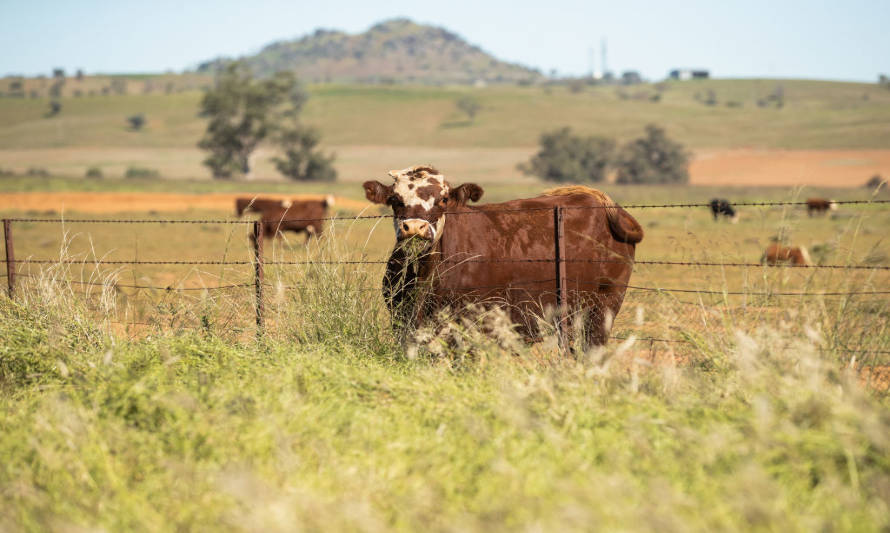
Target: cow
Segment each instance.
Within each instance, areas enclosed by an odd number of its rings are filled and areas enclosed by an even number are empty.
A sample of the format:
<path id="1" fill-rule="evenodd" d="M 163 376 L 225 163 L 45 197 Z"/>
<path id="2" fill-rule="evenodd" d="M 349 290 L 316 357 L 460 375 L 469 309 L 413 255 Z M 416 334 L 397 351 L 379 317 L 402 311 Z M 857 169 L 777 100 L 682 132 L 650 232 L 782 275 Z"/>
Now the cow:
<path id="1" fill-rule="evenodd" d="M 559 187 L 534 198 L 471 206 L 469 202 L 478 202 L 485 191 L 473 182 L 454 186 L 433 166 L 421 165 L 388 172 L 394 183 L 366 181 L 363 185 L 367 200 L 392 207 L 396 243 L 387 262 L 382 291 L 396 329 L 416 327 L 444 307 L 457 311 L 474 304 L 491 304 L 506 308 L 519 333 L 529 342 L 541 338 L 537 318 L 556 305 L 554 252 L 554 208 L 564 208 L 565 278 L 567 290 L 566 308 L 573 310 L 572 317 L 583 320 L 584 346 L 605 345 L 614 319 L 620 309 L 633 266 L 636 244 L 643 239 L 643 230 L 639 223 L 601 191 L 583 186 Z"/>
<path id="2" fill-rule="evenodd" d="M 246 198 L 242 197 L 236 199 L 236 210 L 240 216 L 247 211 L 259 213 L 265 237 L 274 237 L 287 231 L 292 231 L 297 234 L 306 233 L 306 242 L 313 237 L 320 236 L 323 230 L 328 207 L 335 205 L 333 195 L 329 195 L 321 200 L 286 200 L 263 198 Z"/>
<path id="3" fill-rule="evenodd" d="M 727 218 L 733 223 L 738 223 L 738 215 L 727 199 L 714 198 L 710 202 L 710 208 L 715 221 L 719 220 L 719 215 L 722 215 Z"/>
<path id="4" fill-rule="evenodd" d="M 815 214 L 823 214 L 831 210 L 837 210 L 837 204 L 834 200 L 830 200 L 821 198 L 808 198 L 806 201 L 808 216 L 812 217 Z"/>
<path id="5" fill-rule="evenodd" d="M 773 266 L 784 263 L 789 263 L 795 266 L 811 266 L 812 262 L 806 248 L 802 246 L 784 246 L 778 243 L 772 243 L 764 252 L 761 258 L 761 263 Z"/>

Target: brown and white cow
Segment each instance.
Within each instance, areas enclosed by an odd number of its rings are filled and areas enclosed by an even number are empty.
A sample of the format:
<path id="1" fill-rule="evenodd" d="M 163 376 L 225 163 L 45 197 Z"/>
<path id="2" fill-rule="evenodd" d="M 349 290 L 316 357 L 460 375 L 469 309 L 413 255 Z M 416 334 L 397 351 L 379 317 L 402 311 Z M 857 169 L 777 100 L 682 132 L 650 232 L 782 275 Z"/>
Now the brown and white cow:
<path id="1" fill-rule="evenodd" d="M 334 204 L 333 196 L 329 195 L 320 200 L 288 200 L 265 198 L 251 198 L 241 197 L 236 199 L 236 211 L 239 217 L 246 212 L 260 213 L 265 237 L 272 237 L 290 230 L 297 234 L 305 233 L 307 242 L 311 237 L 320 235 L 323 231 L 328 208 Z"/>
<path id="2" fill-rule="evenodd" d="M 765 263 L 774 266 L 779 264 L 788 263 L 797 266 L 811 266 L 812 262 L 806 248 L 802 246 L 784 246 L 778 243 L 772 243 L 764 252 L 761 258 L 761 263 Z"/>
<path id="3" fill-rule="evenodd" d="M 835 201 L 821 198 L 808 198 L 806 201 L 808 216 L 812 216 L 815 214 L 823 214 L 831 210 L 837 210 L 837 205 Z"/>
<path id="4" fill-rule="evenodd" d="M 488 303 L 506 307 L 519 332 L 530 341 L 539 337 L 538 318 L 555 305 L 554 225 L 553 207 L 563 207 L 566 257 L 567 305 L 573 317 L 584 319 L 584 345 L 602 345 L 607 341 L 614 317 L 619 311 L 632 270 L 636 244 L 642 240 L 643 230 L 636 220 L 601 191 L 585 187 L 563 187 L 537 197 L 469 207 L 483 196 L 483 188 L 470 182 L 455 187 L 432 166 L 415 166 L 390 172 L 391 185 L 369 180 L 363 184 L 368 201 L 389 205 L 393 211 L 396 240 L 383 281 L 383 293 L 396 326 L 415 326 L 444 306 L 458 311 L 467 304 Z"/>

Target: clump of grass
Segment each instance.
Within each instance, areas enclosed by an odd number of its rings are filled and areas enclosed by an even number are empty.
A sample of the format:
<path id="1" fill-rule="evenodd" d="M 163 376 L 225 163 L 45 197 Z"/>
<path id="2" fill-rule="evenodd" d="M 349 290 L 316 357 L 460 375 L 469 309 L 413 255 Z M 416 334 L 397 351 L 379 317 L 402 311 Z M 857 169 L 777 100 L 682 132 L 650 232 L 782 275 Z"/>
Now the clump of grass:
<path id="1" fill-rule="evenodd" d="M 144 167 L 131 166 L 127 168 L 124 177 L 131 179 L 154 179 L 160 177 L 160 173 L 158 170 Z"/>
<path id="2" fill-rule="evenodd" d="M 103 178 L 103 173 L 100 167 L 95 166 L 91 166 L 86 170 L 85 175 L 86 178 L 95 179 L 99 179 Z"/>

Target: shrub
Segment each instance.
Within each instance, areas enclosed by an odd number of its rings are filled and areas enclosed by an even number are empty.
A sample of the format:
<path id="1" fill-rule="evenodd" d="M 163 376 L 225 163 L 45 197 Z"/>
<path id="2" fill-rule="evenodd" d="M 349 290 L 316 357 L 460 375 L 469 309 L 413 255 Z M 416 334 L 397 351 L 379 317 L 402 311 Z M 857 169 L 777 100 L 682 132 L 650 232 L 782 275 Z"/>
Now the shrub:
<path id="1" fill-rule="evenodd" d="M 624 184 L 646 184 L 687 183 L 689 178 L 688 169 L 689 156 L 682 144 L 676 142 L 669 139 L 662 128 L 650 124 L 646 128 L 646 135 L 628 143 L 621 149 L 617 157 L 617 183 Z"/>
<path id="2" fill-rule="evenodd" d="M 46 169 L 38 167 L 29 167 L 26 173 L 27 176 L 38 177 L 48 177 L 50 174 Z"/>
<path id="3" fill-rule="evenodd" d="M 473 121 L 476 115 L 481 108 L 481 105 L 473 97 L 466 96 L 456 100 L 456 106 L 459 111 L 467 115 L 469 121 Z"/>
<path id="4" fill-rule="evenodd" d="M 55 100 L 54 100 L 49 103 L 50 108 L 47 112 L 47 117 L 51 117 L 55 116 L 59 114 L 62 108 L 62 104 Z"/>
<path id="5" fill-rule="evenodd" d="M 879 174 L 875 174 L 866 182 L 865 187 L 871 189 L 875 189 L 881 186 L 886 187 L 888 182 Z"/>
<path id="6" fill-rule="evenodd" d="M 100 168 L 96 166 L 92 166 L 87 169 L 85 174 L 85 178 L 100 179 L 104 176 Z"/>
<path id="7" fill-rule="evenodd" d="M 144 115 L 140 113 L 140 114 L 133 115 L 127 118 L 127 121 L 133 131 L 138 131 L 142 128 L 145 123 L 145 119 Z"/>
<path id="8" fill-rule="evenodd" d="M 548 181 L 561 182 L 598 182 L 603 181 L 615 147 L 615 142 L 610 139 L 592 136 L 584 137 L 573 134 L 570 128 L 566 127 L 542 134 L 540 141 L 540 150 L 530 161 L 519 165 L 518 169 L 528 175 L 534 175 Z"/>
<path id="9" fill-rule="evenodd" d="M 132 166 L 127 169 L 125 173 L 125 178 L 140 179 L 160 178 L 160 173 L 155 169 L 151 169 L 149 168 Z"/>

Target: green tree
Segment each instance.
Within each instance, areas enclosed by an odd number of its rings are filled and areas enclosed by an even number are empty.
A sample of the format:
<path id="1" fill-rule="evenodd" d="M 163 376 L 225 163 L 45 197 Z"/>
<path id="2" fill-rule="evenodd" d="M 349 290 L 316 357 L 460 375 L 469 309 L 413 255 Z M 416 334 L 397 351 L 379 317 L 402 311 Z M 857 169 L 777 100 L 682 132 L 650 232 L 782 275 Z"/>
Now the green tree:
<path id="1" fill-rule="evenodd" d="M 616 182 L 622 184 L 648 184 L 687 183 L 689 178 L 688 168 L 689 160 L 689 155 L 680 143 L 670 140 L 663 129 L 651 124 L 646 126 L 646 136 L 629 142 L 620 150 L 616 161 L 617 173 Z"/>
<path id="2" fill-rule="evenodd" d="M 127 117 L 127 121 L 130 125 L 131 129 L 134 131 L 138 131 L 142 128 L 145 123 L 145 117 L 142 113 L 138 114 Z"/>
<path id="3" fill-rule="evenodd" d="M 319 133 L 313 128 L 297 125 L 283 130 L 279 133 L 277 140 L 283 151 L 284 157 L 273 158 L 276 168 L 284 176 L 297 181 L 336 181 L 337 173 L 333 166 L 334 155 L 327 156 L 316 150 L 320 137 Z"/>
<path id="4" fill-rule="evenodd" d="M 586 137 L 573 134 L 570 128 L 566 127 L 550 132 L 543 133 L 540 138 L 540 149 L 528 163 L 523 163 L 518 166 L 519 170 L 529 175 L 537 176 L 543 180 L 559 182 L 599 182 L 605 179 L 608 166 L 615 148 L 615 142 L 610 139 L 592 136 Z"/>
<path id="5" fill-rule="evenodd" d="M 473 121 L 477 113 L 481 110 L 481 106 L 477 100 L 469 96 L 460 97 L 456 102 L 456 106 L 459 111 L 467 115 L 469 121 Z"/>
<path id="6" fill-rule="evenodd" d="M 206 91 L 201 103 L 201 116 L 209 118 L 206 133 L 197 146 L 211 153 L 203 163 L 213 171 L 214 177 L 226 179 L 239 175 L 247 175 L 250 171 L 249 157 L 260 143 L 284 124 L 296 123 L 307 96 L 292 72 L 279 72 L 269 79 L 255 80 L 250 71 L 241 62 L 232 62 L 218 77 L 215 87 Z"/>

